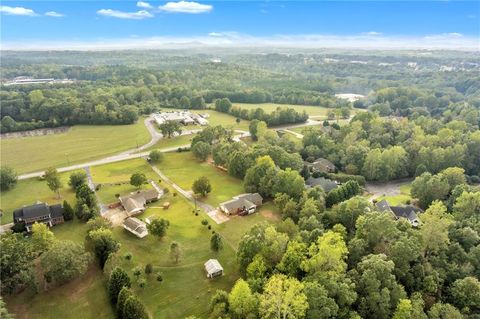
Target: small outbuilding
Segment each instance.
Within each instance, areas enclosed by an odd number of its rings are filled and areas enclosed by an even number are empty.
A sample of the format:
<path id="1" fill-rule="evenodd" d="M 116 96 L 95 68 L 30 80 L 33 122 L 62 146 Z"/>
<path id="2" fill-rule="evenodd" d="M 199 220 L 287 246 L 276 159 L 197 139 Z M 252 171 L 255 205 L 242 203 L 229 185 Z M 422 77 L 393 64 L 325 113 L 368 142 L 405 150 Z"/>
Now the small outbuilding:
<path id="1" fill-rule="evenodd" d="M 207 275 L 207 278 L 213 278 L 224 275 L 223 274 L 223 268 L 220 264 L 217 259 L 210 259 L 204 264 Z"/>
<path id="2" fill-rule="evenodd" d="M 148 235 L 148 231 L 146 227 L 146 224 L 140 220 L 134 217 L 129 217 L 124 220 L 123 225 L 124 229 L 125 229 L 140 238 L 143 238 Z"/>

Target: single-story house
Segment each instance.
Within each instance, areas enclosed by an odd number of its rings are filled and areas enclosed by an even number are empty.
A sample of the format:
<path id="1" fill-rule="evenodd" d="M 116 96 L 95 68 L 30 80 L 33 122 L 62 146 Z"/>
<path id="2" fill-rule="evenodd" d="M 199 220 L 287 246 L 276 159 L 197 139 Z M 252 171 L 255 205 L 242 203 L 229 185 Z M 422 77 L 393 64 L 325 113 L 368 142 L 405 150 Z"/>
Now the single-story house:
<path id="1" fill-rule="evenodd" d="M 140 238 L 143 238 L 148 235 L 148 231 L 145 223 L 142 221 L 134 217 L 129 217 L 124 220 L 123 225 L 124 229 L 125 229 Z"/>
<path id="2" fill-rule="evenodd" d="M 220 264 L 217 259 L 209 259 L 204 265 L 207 274 L 207 278 L 212 278 L 216 277 L 224 275 L 223 274 L 223 268 Z"/>
<path id="3" fill-rule="evenodd" d="M 319 158 L 312 162 L 313 163 L 308 162 L 304 162 L 305 165 L 313 171 L 316 172 L 331 173 L 336 171 L 336 166 L 330 161 L 324 158 Z"/>
<path id="4" fill-rule="evenodd" d="M 122 196 L 119 198 L 120 202 L 126 211 L 129 216 L 133 216 L 144 212 L 146 208 L 146 204 L 158 200 L 162 195 L 155 189 L 150 190 L 134 192 L 126 196 Z"/>
<path id="5" fill-rule="evenodd" d="M 326 193 L 327 193 L 334 189 L 338 187 L 338 183 L 336 181 L 322 177 L 317 178 L 309 177 L 306 182 L 306 187 L 308 188 L 318 186 L 322 187 Z"/>
<path id="6" fill-rule="evenodd" d="M 25 223 L 25 226 L 28 232 L 31 232 L 33 223 L 39 223 L 43 223 L 51 227 L 58 224 L 64 223 L 64 209 L 61 204 L 58 204 L 49 206 L 47 203 L 37 202 L 36 204 L 28 206 L 18 209 L 13 212 L 14 222 L 15 224 L 20 223 Z"/>
<path id="7" fill-rule="evenodd" d="M 219 206 L 220 210 L 224 212 L 225 214 L 230 215 L 240 214 L 241 215 L 247 215 L 251 214 L 255 212 L 257 207 L 262 205 L 263 201 L 262 196 L 258 193 L 246 193 L 234 197 L 230 200 L 222 203 Z"/>
<path id="8" fill-rule="evenodd" d="M 418 227 L 420 223 L 417 214 L 423 212 L 420 208 L 415 207 L 411 205 L 401 206 L 390 206 L 388 202 L 384 199 L 376 203 L 375 205 L 378 211 L 383 212 L 390 212 L 396 219 L 403 218 L 407 219 L 413 227 Z"/>

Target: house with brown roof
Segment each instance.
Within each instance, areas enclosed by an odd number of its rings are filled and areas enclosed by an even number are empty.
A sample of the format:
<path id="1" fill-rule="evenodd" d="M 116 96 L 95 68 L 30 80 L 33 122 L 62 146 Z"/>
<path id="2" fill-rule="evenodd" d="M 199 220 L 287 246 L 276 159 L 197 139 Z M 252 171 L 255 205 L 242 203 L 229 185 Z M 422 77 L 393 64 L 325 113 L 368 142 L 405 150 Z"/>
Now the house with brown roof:
<path id="1" fill-rule="evenodd" d="M 138 191 L 130 194 L 126 196 L 121 196 L 119 199 L 121 204 L 126 211 L 128 216 L 134 216 L 144 212 L 146 208 L 146 204 L 158 200 L 162 195 L 155 189 L 150 189 L 152 190 Z"/>
<path id="2" fill-rule="evenodd" d="M 262 196 L 258 193 L 244 193 L 246 194 L 241 194 L 232 198 L 232 200 L 227 201 L 220 204 L 219 207 L 221 211 L 228 215 L 233 215 L 237 214 L 242 215 L 247 215 L 251 214 L 255 212 L 257 207 L 262 205 L 263 201 Z"/>
<path id="3" fill-rule="evenodd" d="M 148 235 L 148 231 L 145 223 L 142 221 L 134 217 L 129 217 L 124 220 L 123 224 L 123 228 L 136 236 L 140 238 L 143 238 Z"/>
<path id="4" fill-rule="evenodd" d="M 64 223 L 64 209 L 61 204 L 51 205 L 51 206 L 45 203 L 37 202 L 36 204 L 28 206 L 18 209 L 13 212 L 14 222 L 16 224 L 20 223 L 24 223 L 27 231 L 30 232 L 32 231 L 32 227 L 34 223 L 43 223 L 50 227 L 59 224 Z"/>

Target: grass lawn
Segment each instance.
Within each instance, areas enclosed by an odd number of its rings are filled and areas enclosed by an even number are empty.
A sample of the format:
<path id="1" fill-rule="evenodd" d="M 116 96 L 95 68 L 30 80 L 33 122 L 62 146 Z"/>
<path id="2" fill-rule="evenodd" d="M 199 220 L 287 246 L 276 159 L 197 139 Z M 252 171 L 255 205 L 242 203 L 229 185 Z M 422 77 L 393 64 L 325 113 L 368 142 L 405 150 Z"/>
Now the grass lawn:
<path id="1" fill-rule="evenodd" d="M 408 202 L 412 200 L 412 198 L 410 194 L 411 188 L 411 184 L 406 184 L 399 187 L 400 191 L 400 194 L 391 196 L 382 196 L 378 198 L 377 197 L 377 201 L 380 201 L 384 199 L 388 201 L 389 204 L 394 206 L 399 205 L 406 205 L 407 203 Z"/>
<path id="2" fill-rule="evenodd" d="M 90 169 L 93 181 L 97 184 L 125 182 L 129 182 L 132 174 L 137 172 L 144 173 L 149 179 L 158 180 L 158 176 L 152 171 L 149 164 L 145 160 L 141 158 L 129 160 L 124 161 L 116 162 L 108 164 L 96 166 L 91 167 Z"/>
<path id="3" fill-rule="evenodd" d="M 279 107 L 286 108 L 284 107 L 292 108 L 299 112 L 305 111 L 308 115 L 315 116 L 326 116 L 330 108 L 319 106 L 297 105 L 282 104 L 270 103 L 252 104 L 248 103 L 233 103 L 233 106 L 239 107 L 243 109 L 255 109 L 260 108 L 264 109 L 266 113 L 270 113 L 274 111 Z"/>
<path id="4" fill-rule="evenodd" d="M 167 153 L 163 162 L 156 166 L 174 182 L 182 188 L 186 190 L 190 190 L 194 181 L 202 176 L 208 177 L 212 186 L 212 192 L 206 198 L 201 200 L 211 205 L 216 206 L 220 203 L 230 199 L 234 196 L 244 192 L 242 181 L 229 175 L 223 171 L 206 162 L 200 162 L 195 158 L 191 152 L 183 152 L 179 153 Z"/>
<path id="5" fill-rule="evenodd" d="M 209 125 L 214 126 L 221 125 L 227 128 L 234 129 L 243 130 L 248 131 L 248 127 L 250 122 L 242 119 L 237 125 L 236 120 L 234 116 L 227 114 L 215 111 L 216 110 L 202 110 L 201 113 L 207 113 L 211 116 L 210 117 L 206 119 L 209 121 Z"/>
<path id="6" fill-rule="evenodd" d="M 0 192 L 0 206 L 3 212 L 3 216 L 1 218 L 1 224 L 6 224 L 13 221 L 13 210 L 23 207 L 25 205 L 31 205 L 36 203 L 37 200 L 51 204 L 62 203 L 65 199 L 73 206 L 75 202 L 75 193 L 68 185 L 68 181 L 69 177 L 72 172 L 58 174 L 60 175 L 63 186 L 60 190 L 61 199 L 58 199 L 56 194 L 49 189 L 45 181 L 40 180 L 37 178 L 33 178 L 25 180 L 19 180 L 14 188 L 8 191 Z"/>
<path id="7" fill-rule="evenodd" d="M 150 135 L 144 125 L 143 119 L 139 119 L 136 124 L 111 126 L 106 125 L 90 126 L 73 126 L 65 133 L 51 135 L 6 139 L 0 140 L 1 152 L 1 164 L 13 167 L 20 174 L 45 169 L 52 166 L 57 167 L 67 166 L 71 164 L 79 163 L 100 158 L 133 148 L 146 143 L 150 140 Z"/>
<path id="8" fill-rule="evenodd" d="M 196 134 L 191 134 L 189 135 L 182 135 L 170 138 L 163 138 L 160 140 L 155 144 L 147 149 L 147 150 L 158 149 L 174 147 L 178 147 L 191 144 L 191 140 L 193 139 Z"/>

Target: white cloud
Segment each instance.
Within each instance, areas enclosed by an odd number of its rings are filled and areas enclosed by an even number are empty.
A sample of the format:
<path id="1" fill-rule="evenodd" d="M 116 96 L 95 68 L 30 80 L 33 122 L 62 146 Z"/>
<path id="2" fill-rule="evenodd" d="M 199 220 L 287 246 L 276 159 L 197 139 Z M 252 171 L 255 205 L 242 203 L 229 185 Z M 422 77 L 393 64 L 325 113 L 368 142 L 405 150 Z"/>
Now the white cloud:
<path id="1" fill-rule="evenodd" d="M 148 9 L 152 9 L 153 7 L 150 3 L 142 1 L 138 1 L 136 5 L 141 8 Z"/>
<path id="2" fill-rule="evenodd" d="M 37 14 L 31 9 L 26 8 L 22 7 L 16 7 L 4 6 L 0 6 L 0 12 L 9 15 L 28 16 L 36 16 Z"/>
<path id="3" fill-rule="evenodd" d="M 362 33 L 362 35 L 373 36 L 383 35 L 382 34 L 381 32 L 372 31 L 368 31 L 370 32 L 366 32 Z"/>
<path id="4" fill-rule="evenodd" d="M 110 9 L 101 9 L 97 11 L 97 14 L 101 15 L 106 16 L 124 19 L 130 19 L 139 20 L 153 17 L 153 14 L 145 10 L 141 10 L 136 12 L 126 12 Z"/>
<path id="5" fill-rule="evenodd" d="M 225 34 L 218 32 L 211 32 L 207 34 L 210 36 L 213 37 L 221 37 Z"/>
<path id="6" fill-rule="evenodd" d="M 53 11 L 49 11 L 45 13 L 46 16 L 55 17 L 64 17 L 64 14 Z"/>
<path id="7" fill-rule="evenodd" d="M 165 5 L 159 6 L 159 9 L 163 11 L 177 13 L 188 13 L 193 14 L 206 13 L 210 12 L 214 7 L 211 5 L 202 4 L 197 2 L 183 1 L 178 2 L 167 2 Z"/>

